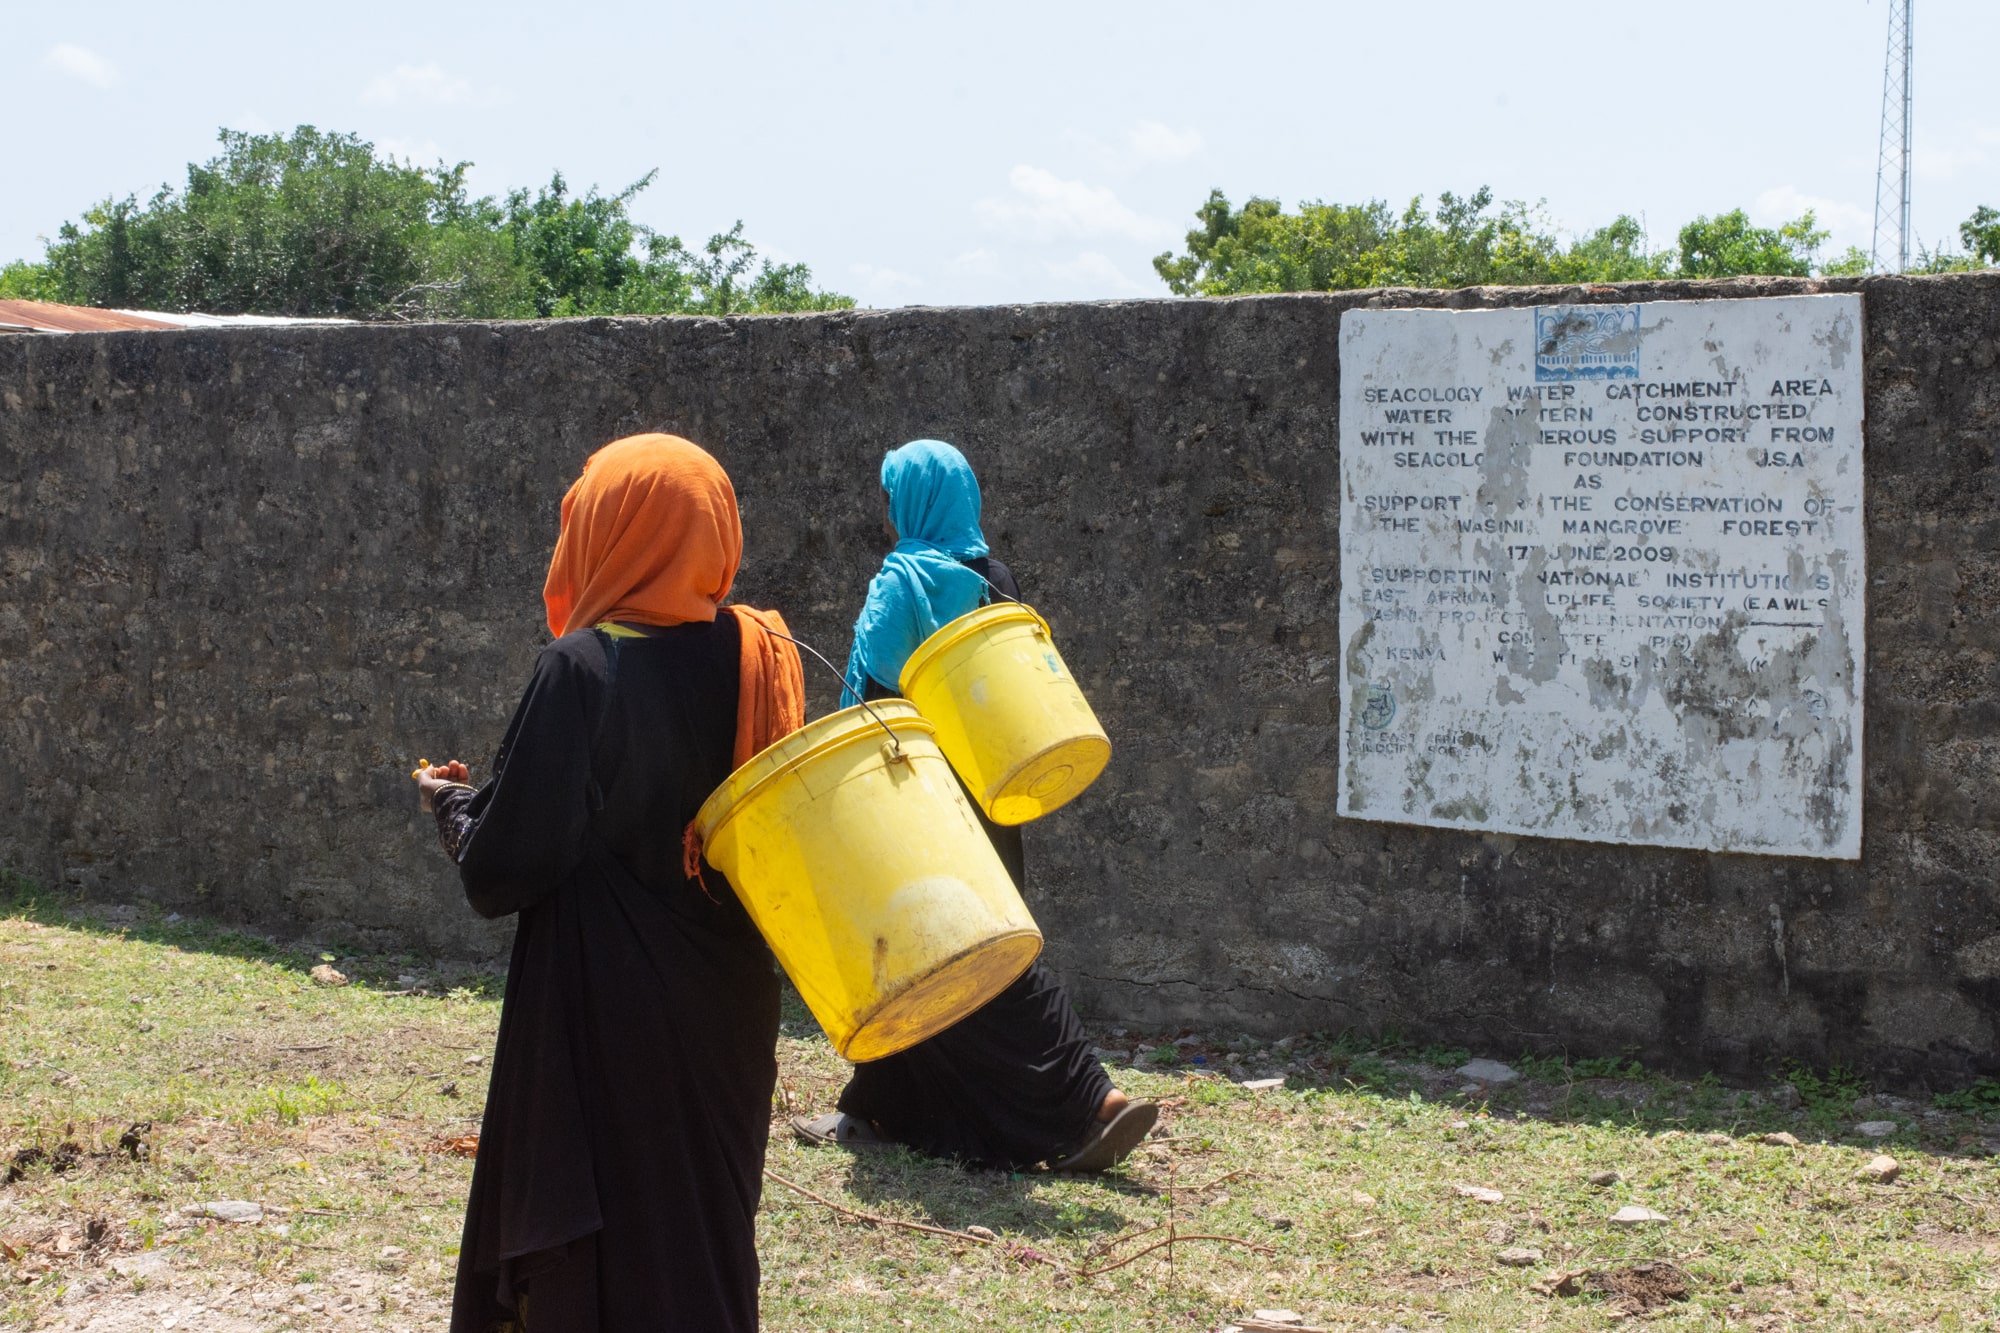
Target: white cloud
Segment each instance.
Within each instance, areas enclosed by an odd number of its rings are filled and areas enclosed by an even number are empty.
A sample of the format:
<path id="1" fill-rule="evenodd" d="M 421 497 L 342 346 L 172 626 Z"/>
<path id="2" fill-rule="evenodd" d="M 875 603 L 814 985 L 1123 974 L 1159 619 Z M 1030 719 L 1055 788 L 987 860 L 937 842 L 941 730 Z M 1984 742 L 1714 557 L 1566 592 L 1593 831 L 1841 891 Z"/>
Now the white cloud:
<path id="1" fill-rule="evenodd" d="M 1128 144 L 1141 163 L 1169 163 L 1183 160 L 1199 152 L 1204 145 L 1203 136 L 1195 130 L 1176 131 L 1157 121 L 1142 121 L 1128 133 Z"/>
<path id="2" fill-rule="evenodd" d="M 1973 146 L 1927 147 L 1920 145 L 1913 150 L 1913 175 L 1927 180 L 1940 181 L 1950 180 L 1981 168 L 1988 162 L 1988 156 L 1981 148 Z M 1983 133 L 1976 137 L 1982 142 L 1988 141 Z"/>
<path id="3" fill-rule="evenodd" d="M 420 65 L 399 65 L 391 72 L 376 76 L 363 88 L 362 101 L 372 104 L 390 105 L 405 101 L 426 102 L 438 105 L 462 104 L 473 100 L 474 89 L 468 80 L 449 74 L 434 61 Z"/>
<path id="4" fill-rule="evenodd" d="M 119 80 L 116 68 L 105 58 L 81 46 L 65 43 L 54 47 L 45 55 L 43 63 L 61 73 L 101 89 L 110 87 Z"/>
<path id="5" fill-rule="evenodd" d="M 418 167 L 427 168 L 445 158 L 444 151 L 434 139 L 412 140 L 395 137 L 385 137 L 375 143 L 379 153 L 408 162 Z"/>
<path id="6" fill-rule="evenodd" d="M 1043 168 L 1019 165 L 1009 173 L 1010 195 L 982 200 L 977 207 L 984 223 L 992 228 L 1045 241 L 1066 237 L 1120 236 L 1148 244 L 1170 241 L 1176 236 L 1171 224 L 1142 216 L 1123 204 L 1109 188 L 1060 178 Z"/>
<path id="7" fill-rule="evenodd" d="M 862 262 L 849 265 L 850 273 L 862 282 L 889 289 L 901 287 L 919 287 L 924 283 L 918 276 L 901 271 Z"/>
<path id="8" fill-rule="evenodd" d="M 1133 280 L 1109 258 L 1097 251 L 1084 251 L 1067 261 L 1051 262 L 1045 265 L 1047 272 L 1084 292 L 1105 296 L 1128 294 L 1161 294 L 1156 290 L 1150 289 Z"/>
<path id="9" fill-rule="evenodd" d="M 1813 211 L 1818 226 L 1832 234 L 1830 244 L 1821 252 L 1827 255 L 1838 254 L 1850 243 L 1866 250 L 1871 242 L 1874 217 L 1872 203 L 1859 204 L 1808 194 L 1790 185 L 1764 190 L 1755 198 L 1749 211 L 1753 222 L 1760 226 L 1775 227 L 1798 218 L 1808 210 Z"/>
<path id="10" fill-rule="evenodd" d="M 950 262 L 954 268 L 964 272 L 980 276 L 990 276 L 998 274 L 1000 270 L 998 258 L 993 252 L 982 247 L 958 255 Z"/>

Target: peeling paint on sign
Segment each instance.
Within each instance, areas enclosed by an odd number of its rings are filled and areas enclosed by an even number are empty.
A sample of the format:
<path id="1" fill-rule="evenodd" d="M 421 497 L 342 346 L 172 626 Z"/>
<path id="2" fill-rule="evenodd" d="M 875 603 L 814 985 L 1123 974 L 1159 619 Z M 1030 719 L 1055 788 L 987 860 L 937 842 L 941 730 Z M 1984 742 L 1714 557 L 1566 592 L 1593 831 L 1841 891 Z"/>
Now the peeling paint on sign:
<path id="1" fill-rule="evenodd" d="M 1833 295 L 1480 311 L 1348 310 L 1341 319 L 1341 755 L 1338 809 L 1348 817 L 1603 841 L 1854 859 L 1860 855 L 1864 552 L 1860 297 Z"/>

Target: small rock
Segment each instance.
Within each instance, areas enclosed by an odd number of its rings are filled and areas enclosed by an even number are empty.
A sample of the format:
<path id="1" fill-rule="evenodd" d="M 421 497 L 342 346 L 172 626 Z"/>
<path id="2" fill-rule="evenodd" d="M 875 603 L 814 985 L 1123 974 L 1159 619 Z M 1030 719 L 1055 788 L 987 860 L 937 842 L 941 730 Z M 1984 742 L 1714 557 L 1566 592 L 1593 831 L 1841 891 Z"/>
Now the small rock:
<path id="1" fill-rule="evenodd" d="M 261 1221 L 264 1215 L 264 1208 L 260 1203 L 240 1200 L 219 1200 L 192 1205 L 181 1210 L 183 1217 L 209 1218 L 232 1223 L 252 1223 Z"/>
<path id="2" fill-rule="evenodd" d="M 1282 1215 L 1274 1215 L 1268 1219 L 1270 1225 L 1275 1229 L 1283 1231 L 1292 1229 L 1294 1222 L 1290 1217 Z"/>
<path id="3" fill-rule="evenodd" d="M 1460 1095 L 1471 1096 L 1478 1095 L 1486 1090 L 1485 1085 L 1477 1083 L 1466 1083 L 1459 1088 Z"/>
<path id="4" fill-rule="evenodd" d="M 311 980 L 317 984 L 324 986 L 338 987 L 348 985 L 349 978 L 326 962 L 313 967 L 309 973 Z"/>
<path id="5" fill-rule="evenodd" d="M 1611 1224 L 1618 1226 L 1634 1226 L 1668 1222 L 1670 1219 L 1666 1215 L 1645 1207 L 1634 1205 L 1629 1205 L 1617 1211 L 1610 1219 Z"/>
<path id="6" fill-rule="evenodd" d="M 1299 1325 L 1304 1323 L 1304 1316 L 1289 1309 L 1260 1309 L 1253 1312 L 1253 1318 L 1267 1323 Z"/>
<path id="7" fill-rule="evenodd" d="M 483 1054 L 475 1054 L 464 1057 L 463 1063 L 468 1066 L 474 1066 L 482 1064 L 486 1058 Z"/>
<path id="8" fill-rule="evenodd" d="M 1512 1267 L 1529 1267 L 1541 1262 L 1543 1257 L 1542 1250 L 1525 1247 L 1511 1247 L 1500 1251 L 1494 1256 L 1500 1265 Z"/>
<path id="9" fill-rule="evenodd" d="M 1874 1095 L 1864 1095 L 1855 1099 L 1851 1108 L 1854 1113 L 1865 1115 L 1877 1111 L 1892 1109 L 1883 1104 L 1883 1099 Z"/>
<path id="10" fill-rule="evenodd" d="M 1800 1147 L 1800 1140 L 1789 1132 L 1779 1131 L 1757 1136 L 1757 1141 L 1768 1145 L 1795 1148 Z"/>
<path id="11" fill-rule="evenodd" d="M 1878 1153 L 1857 1171 L 1857 1177 L 1877 1183 L 1887 1184 L 1896 1179 L 1900 1171 L 1900 1164 L 1892 1157 Z"/>
<path id="12" fill-rule="evenodd" d="M 986 1241 L 995 1241 L 999 1238 L 993 1231 L 981 1225 L 974 1224 L 965 1228 L 966 1234 Z"/>
<path id="13" fill-rule="evenodd" d="M 1515 1070 L 1501 1062 L 1479 1057 L 1453 1071 L 1462 1077 L 1486 1084 L 1514 1082 L 1519 1076 Z"/>
<path id="14" fill-rule="evenodd" d="M 1783 1110 L 1798 1110 L 1803 1104 L 1803 1098 L 1797 1088 L 1788 1083 L 1777 1086 L 1770 1094 L 1771 1105 Z"/>
<path id="15" fill-rule="evenodd" d="M 1358 1207 L 1369 1208 L 1376 1206 L 1377 1201 L 1375 1197 L 1365 1192 L 1353 1189 L 1350 1193 L 1350 1201 Z"/>
<path id="16" fill-rule="evenodd" d="M 1705 1136 L 1705 1142 L 1713 1146 L 1726 1146 L 1731 1145 L 1736 1141 L 1730 1134 L 1718 1132 L 1711 1132 Z"/>
<path id="17" fill-rule="evenodd" d="M 460 1094 L 456 1080 L 447 1082 L 438 1089 L 439 1095 L 449 1098 L 458 1098 Z"/>
<path id="18" fill-rule="evenodd" d="M 383 1260 L 392 1260 L 401 1258 L 408 1252 L 400 1246 L 387 1245 L 380 1250 L 379 1258 Z"/>
<path id="19" fill-rule="evenodd" d="M 1615 1170 L 1603 1170 L 1591 1174 L 1588 1178 L 1588 1183 L 1597 1187 L 1604 1188 L 1616 1185 L 1623 1182 L 1623 1174 Z"/>
<path id="20" fill-rule="evenodd" d="M 1484 1187 L 1456 1184 L 1452 1188 L 1458 1196 L 1489 1204 L 1503 1203 L 1504 1195 L 1500 1190 Z"/>
<path id="21" fill-rule="evenodd" d="M 1854 1131 L 1860 1135 L 1872 1138 L 1883 1138 L 1892 1135 L 1899 1130 L 1898 1122 L 1891 1120 L 1873 1120 L 1860 1123 L 1854 1126 Z"/>
<path id="22" fill-rule="evenodd" d="M 129 1278 L 152 1278 L 166 1271 L 170 1265 L 167 1256 L 157 1251 L 144 1251 L 129 1257 L 114 1258 L 109 1263 L 110 1268 L 122 1276 Z"/>
<path id="23" fill-rule="evenodd" d="M 1283 1087 L 1286 1080 L 1280 1077 L 1254 1079 L 1245 1081 L 1240 1086 L 1247 1090 L 1258 1092 L 1273 1090 Z"/>

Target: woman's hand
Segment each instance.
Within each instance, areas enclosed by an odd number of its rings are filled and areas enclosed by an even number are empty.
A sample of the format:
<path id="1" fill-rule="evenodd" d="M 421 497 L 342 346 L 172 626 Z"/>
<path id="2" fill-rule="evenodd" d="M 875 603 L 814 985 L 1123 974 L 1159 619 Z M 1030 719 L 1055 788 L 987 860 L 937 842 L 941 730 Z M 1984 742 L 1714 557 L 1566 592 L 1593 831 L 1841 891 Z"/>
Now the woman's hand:
<path id="1" fill-rule="evenodd" d="M 438 766 L 430 766 L 426 760 L 419 760 L 418 767 L 411 775 L 418 785 L 419 809 L 425 813 L 432 813 L 434 808 L 434 799 L 438 791 L 449 785 L 464 784 L 469 781 L 469 769 L 460 761 L 452 760 Z"/>

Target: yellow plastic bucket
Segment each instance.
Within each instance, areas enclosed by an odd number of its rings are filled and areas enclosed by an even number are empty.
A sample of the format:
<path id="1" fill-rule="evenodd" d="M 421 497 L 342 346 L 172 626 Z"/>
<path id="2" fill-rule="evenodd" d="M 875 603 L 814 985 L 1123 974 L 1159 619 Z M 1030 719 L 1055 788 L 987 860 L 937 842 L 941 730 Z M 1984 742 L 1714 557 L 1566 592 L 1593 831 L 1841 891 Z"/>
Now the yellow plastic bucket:
<path id="1" fill-rule="evenodd" d="M 984 606 L 943 626 L 916 649 L 900 673 L 899 690 L 936 727 L 938 744 L 994 823 L 1014 826 L 1044 816 L 1079 795 L 1105 769 L 1111 753 L 1108 738 L 1056 649 L 1047 623 L 1029 607 L 1011 601 Z"/>
<path id="2" fill-rule="evenodd" d="M 1039 954 L 1043 938 L 935 741 L 933 726 L 905 701 L 887 700 L 825 716 L 753 757 L 707 799 L 694 821 L 709 862 L 727 875 L 755 923 L 838 1051 L 853 1062 L 882 1058 L 937 1033 L 979 1008 L 1019 977 Z"/>

